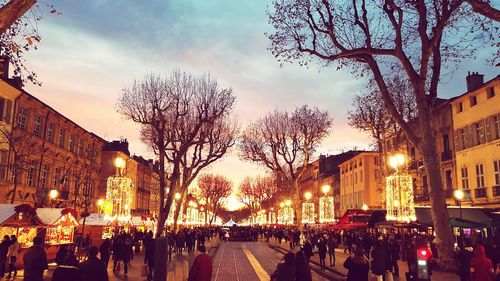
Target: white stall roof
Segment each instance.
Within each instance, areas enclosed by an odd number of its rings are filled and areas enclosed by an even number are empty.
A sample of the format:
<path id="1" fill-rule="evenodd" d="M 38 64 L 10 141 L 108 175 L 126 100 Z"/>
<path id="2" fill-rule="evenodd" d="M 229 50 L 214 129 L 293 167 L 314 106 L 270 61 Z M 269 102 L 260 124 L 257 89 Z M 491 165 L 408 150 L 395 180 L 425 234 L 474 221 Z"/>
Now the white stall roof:
<path id="1" fill-rule="evenodd" d="M 107 226 L 109 223 L 109 221 L 104 220 L 104 214 L 94 213 L 90 213 L 90 214 L 87 218 L 86 216 L 85 225 L 94 226 Z M 82 217 L 79 221 L 80 224 L 83 224 L 83 219 Z"/>
<path id="2" fill-rule="evenodd" d="M 15 211 L 15 207 L 19 205 L 17 204 L 0 204 L 0 224 L 1 224 L 7 220 L 9 218 L 16 213 Z"/>
<path id="3" fill-rule="evenodd" d="M 59 218 L 61 218 L 62 214 L 60 213 L 65 209 L 61 208 L 37 208 L 36 210 L 37 216 L 41 219 L 42 223 L 43 223 L 47 225 L 52 225 L 56 223 Z"/>

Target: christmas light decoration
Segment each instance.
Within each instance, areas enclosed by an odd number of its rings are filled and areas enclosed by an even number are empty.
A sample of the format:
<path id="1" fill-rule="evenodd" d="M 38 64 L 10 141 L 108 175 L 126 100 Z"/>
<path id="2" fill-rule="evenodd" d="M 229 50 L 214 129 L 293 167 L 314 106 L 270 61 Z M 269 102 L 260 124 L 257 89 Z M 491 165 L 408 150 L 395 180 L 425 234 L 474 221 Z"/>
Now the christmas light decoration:
<path id="1" fill-rule="evenodd" d="M 105 201 L 107 205 L 105 209 L 105 213 L 104 220 L 117 220 L 122 222 L 127 221 L 131 219 L 132 195 L 133 195 L 132 188 L 132 181 L 130 178 L 119 176 L 117 177 L 113 176 L 108 178 L 107 183 L 106 193 L 106 197 Z"/>
<path id="2" fill-rule="evenodd" d="M 414 199 L 413 184 L 411 176 L 407 172 L 398 170 L 398 166 L 405 164 L 405 159 L 403 155 L 399 154 L 389 158 L 389 164 L 396 169 L 395 173 L 386 177 L 386 208 L 387 212 L 386 219 L 390 221 L 406 222 L 415 221 L 416 219 L 414 204 Z"/>
<path id="3" fill-rule="evenodd" d="M 305 192 L 304 197 L 307 201 L 302 203 L 302 223 L 305 224 L 311 224 L 315 222 L 315 204 L 308 201 L 313 197 L 311 192 Z"/>
<path id="4" fill-rule="evenodd" d="M 294 221 L 294 211 L 291 206 L 292 203 L 291 200 L 287 200 L 284 202 L 280 203 L 280 208 L 278 212 L 278 224 L 287 225 L 292 225 Z"/>
<path id="5" fill-rule="evenodd" d="M 326 196 L 326 195 L 319 198 L 319 222 L 322 223 L 328 223 L 333 222 L 335 221 L 334 214 L 334 200 L 332 196 Z"/>
<path id="6" fill-rule="evenodd" d="M 269 221 L 268 219 L 269 224 L 276 224 L 277 220 L 276 222 L 276 212 L 273 211 L 275 210 L 271 210 L 268 215 L 268 217 Z"/>

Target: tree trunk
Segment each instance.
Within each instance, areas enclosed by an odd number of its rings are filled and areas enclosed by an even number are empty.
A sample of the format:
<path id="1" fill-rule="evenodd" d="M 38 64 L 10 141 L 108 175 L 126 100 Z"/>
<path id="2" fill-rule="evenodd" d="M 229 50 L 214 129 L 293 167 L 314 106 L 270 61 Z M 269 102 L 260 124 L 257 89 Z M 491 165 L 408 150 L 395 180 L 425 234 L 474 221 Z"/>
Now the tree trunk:
<path id="1" fill-rule="evenodd" d="M 169 210 L 164 207 L 165 197 L 166 178 L 165 169 L 165 150 L 160 145 L 159 148 L 159 179 L 160 203 L 160 207 L 157 225 L 157 229 L 156 238 L 160 237 L 163 232 L 164 228 L 165 222 L 167 218 Z M 163 144 L 164 140 L 160 134 L 159 144 Z"/>
<path id="2" fill-rule="evenodd" d="M 294 188 L 295 190 L 292 203 L 294 205 L 293 208 L 295 212 L 294 217 L 294 221 L 296 221 L 299 228 L 299 229 L 303 229 L 302 218 L 302 207 L 300 197 L 300 189 L 298 181 L 298 179 L 296 179 L 292 182 L 294 182 Z"/>
<path id="3" fill-rule="evenodd" d="M 451 226 L 449 222 L 449 215 L 447 209 L 442 187 L 442 183 L 440 171 L 440 163 L 437 152 L 435 142 L 435 136 L 432 134 L 426 134 L 424 137 L 424 143 L 419 147 L 423 158 L 430 194 L 430 200 L 432 220 L 436 234 L 435 242 L 438 250 L 439 256 L 438 263 L 441 268 L 445 270 L 454 270 L 455 264 L 453 257 L 453 245 L 454 239 Z"/>
<path id="4" fill-rule="evenodd" d="M 14 183 L 12 195 L 11 200 L 11 202 L 9 203 L 13 204 L 15 200 L 15 196 L 17 191 L 18 180 L 18 176 L 16 173 L 14 176 Z"/>

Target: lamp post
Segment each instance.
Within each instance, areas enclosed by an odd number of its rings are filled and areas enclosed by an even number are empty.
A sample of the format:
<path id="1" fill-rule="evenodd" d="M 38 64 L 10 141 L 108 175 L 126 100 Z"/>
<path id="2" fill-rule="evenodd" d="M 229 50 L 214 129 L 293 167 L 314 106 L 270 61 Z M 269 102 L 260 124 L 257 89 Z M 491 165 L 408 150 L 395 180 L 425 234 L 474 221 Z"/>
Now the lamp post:
<path id="1" fill-rule="evenodd" d="M 462 222 L 462 214 L 461 201 L 463 200 L 464 196 L 465 195 L 463 191 L 459 189 L 456 189 L 453 194 L 456 201 L 459 206 L 459 213 L 460 219 Z M 459 227 L 460 235 L 461 237 L 463 232 L 462 230 L 462 227 Z M 462 223 L 461 221 L 460 223 Z"/>
<path id="2" fill-rule="evenodd" d="M 97 200 L 98 211 L 99 215 L 101 212 L 102 206 L 104 203 L 104 199 L 101 198 Z"/>
<path id="3" fill-rule="evenodd" d="M 362 206 L 362 210 L 366 212 L 369 208 L 367 204 L 363 204 Z"/>
<path id="4" fill-rule="evenodd" d="M 396 172 L 386 177 L 386 204 L 387 214 L 386 219 L 390 221 L 408 222 L 416 220 L 414 204 L 412 179 L 410 175 L 400 168 L 406 163 L 404 154 L 399 153 L 392 156 L 388 159 L 388 163 Z"/>
<path id="5" fill-rule="evenodd" d="M 54 200 L 58 197 L 59 193 L 56 189 L 51 189 L 49 192 L 49 196 L 51 200 L 51 208 L 53 208 Z"/>

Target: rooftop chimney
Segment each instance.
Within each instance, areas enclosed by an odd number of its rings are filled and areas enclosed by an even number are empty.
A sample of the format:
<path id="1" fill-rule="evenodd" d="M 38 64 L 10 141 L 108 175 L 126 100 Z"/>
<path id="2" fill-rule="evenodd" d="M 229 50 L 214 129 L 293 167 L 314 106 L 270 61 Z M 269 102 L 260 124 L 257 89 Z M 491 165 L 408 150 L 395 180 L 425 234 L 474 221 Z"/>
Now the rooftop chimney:
<path id="1" fill-rule="evenodd" d="M 468 72 L 468 74 L 466 78 L 467 90 L 468 92 L 476 89 L 482 85 L 483 83 L 484 85 L 484 75 L 480 74 L 477 72 L 471 72 L 473 73 Z"/>

